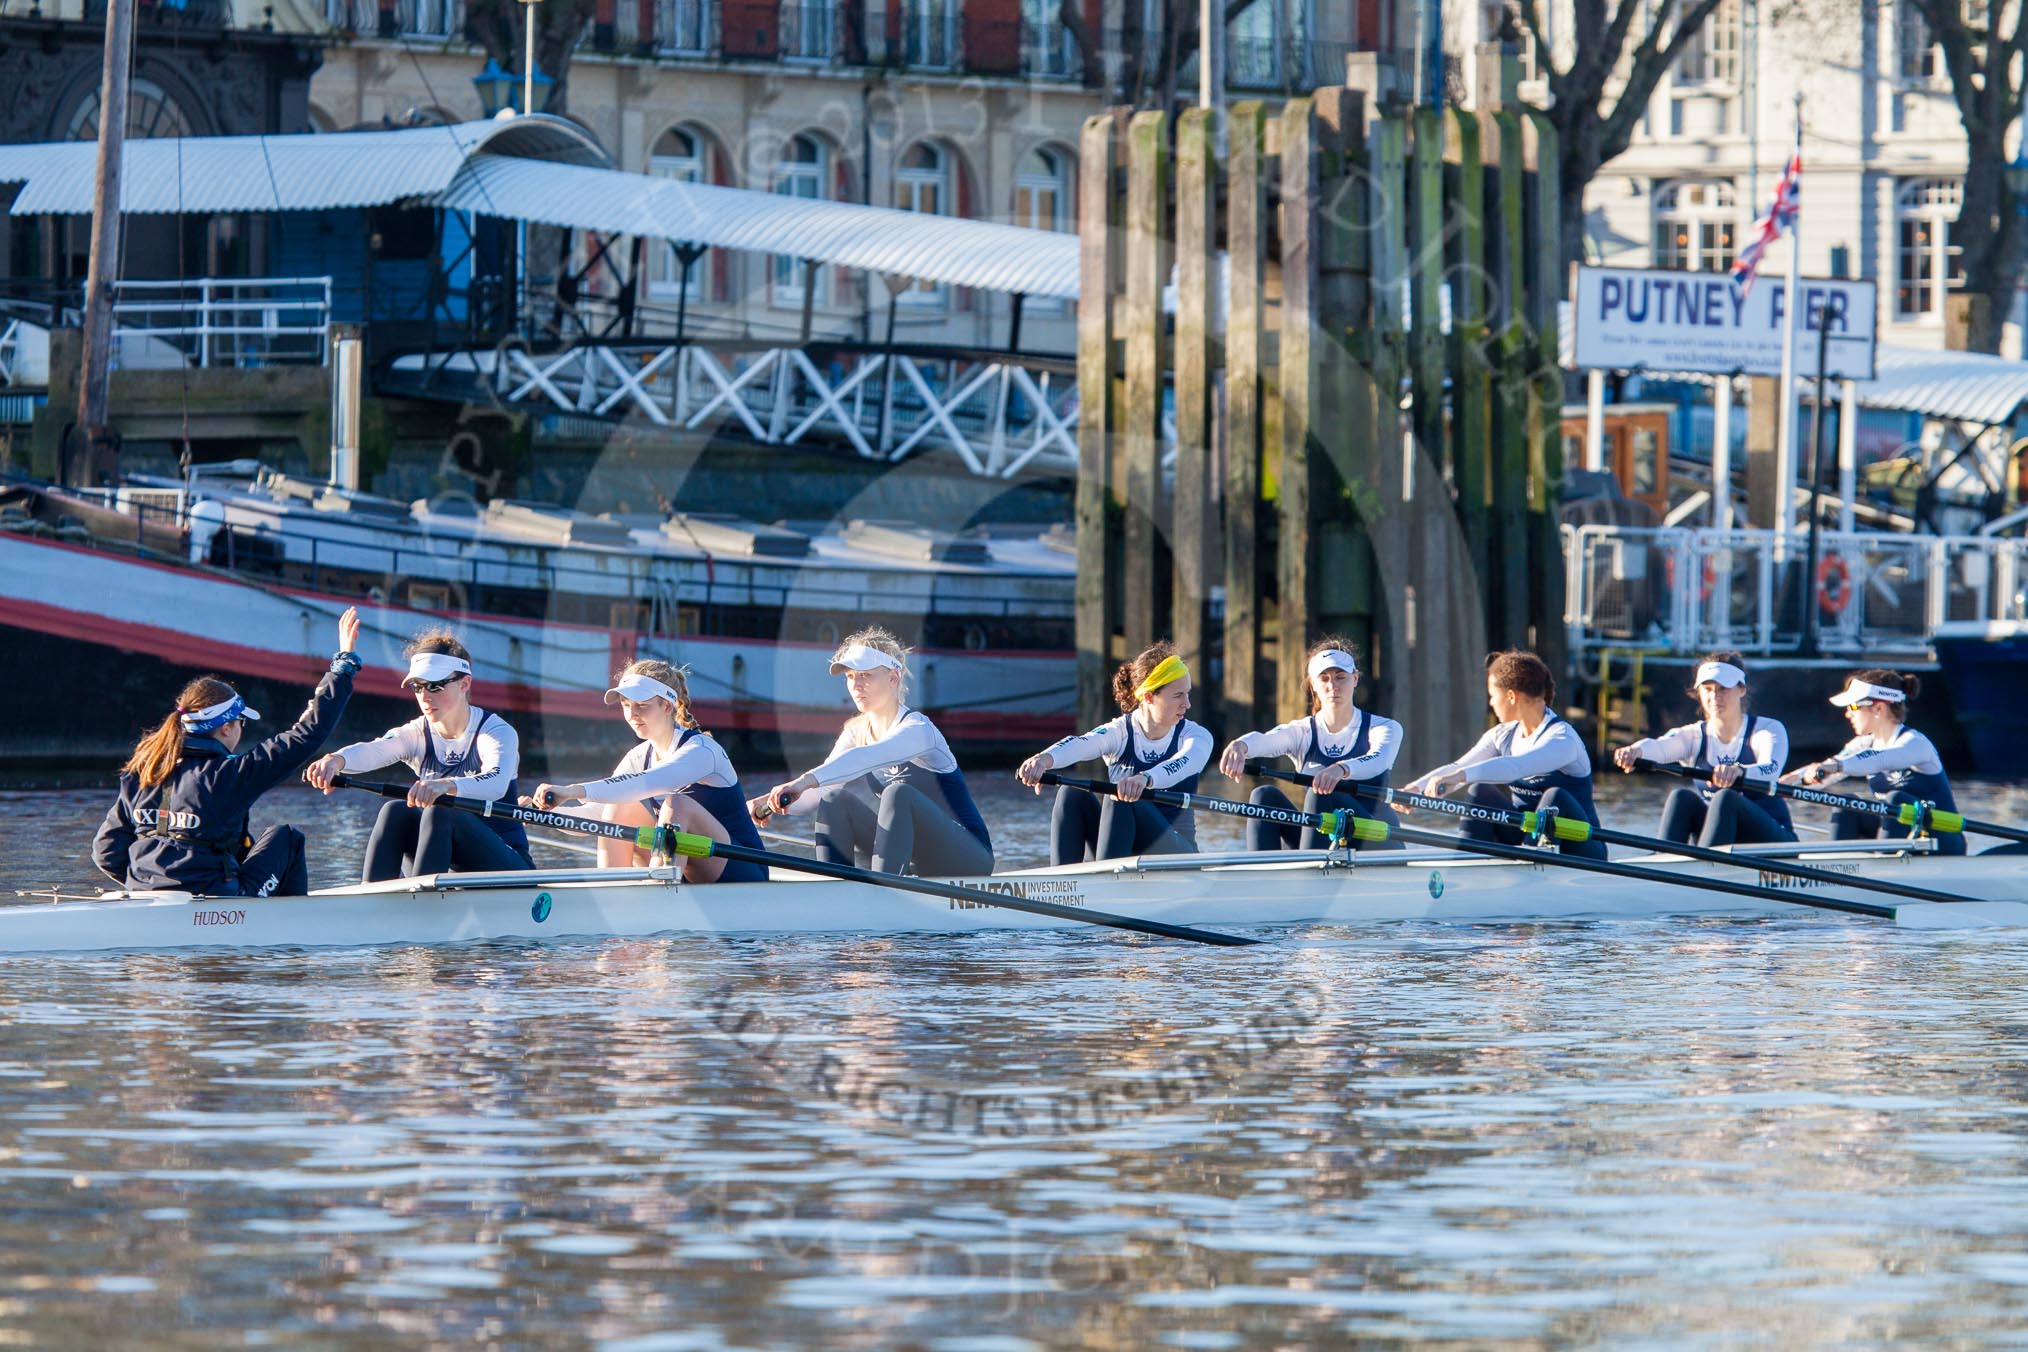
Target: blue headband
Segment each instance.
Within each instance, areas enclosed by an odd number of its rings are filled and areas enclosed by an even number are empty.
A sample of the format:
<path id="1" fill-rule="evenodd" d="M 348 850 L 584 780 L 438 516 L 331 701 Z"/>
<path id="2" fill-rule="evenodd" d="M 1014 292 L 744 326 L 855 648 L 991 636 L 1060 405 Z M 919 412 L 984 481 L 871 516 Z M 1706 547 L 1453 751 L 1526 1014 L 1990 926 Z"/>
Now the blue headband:
<path id="1" fill-rule="evenodd" d="M 211 732 L 231 722 L 244 718 L 259 719 L 259 713 L 248 709 L 243 699 L 236 692 L 229 700 L 198 710 L 181 714 L 181 724 L 186 734 L 201 734 Z"/>

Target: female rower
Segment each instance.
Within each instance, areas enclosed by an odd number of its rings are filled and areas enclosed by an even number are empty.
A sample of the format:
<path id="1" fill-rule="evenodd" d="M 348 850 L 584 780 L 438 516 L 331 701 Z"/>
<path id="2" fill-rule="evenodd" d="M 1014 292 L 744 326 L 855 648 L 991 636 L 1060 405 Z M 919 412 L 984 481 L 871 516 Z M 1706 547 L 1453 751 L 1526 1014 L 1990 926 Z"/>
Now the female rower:
<path id="1" fill-rule="evenodd" d="M 1383 802 L 1359 798 L 1339 785 L 1348 781 L 1363 787 L 1385 788 L 1404 736 L 1398 722 L 1355 708 L 1354 697 L 1360 674 L 1353 645 L 1338 636 L 1326 636 L 1313 645 L 1305 658 L 1312 713 L 1264 732 L 1242 734 L 1223 750 L 1219 769 L 1230 779 L 1239 780 L 1249 758 L 1287 756 L 1313 778 L 1302 805 L 1304 813 L 1341 812 L 1398 825 L 1394 811 Z M 1257 820 L 1248 822 L 1248 845 L 1253 850 L 1324 848 L 1330 843 L 1317 831 Z M 1291 806 L 1288 796 L 1270 784 L 1255 788 L 1249 802 L 1287 809 Z M 1398 842 L 1388 841 L 1386 848 L 1400 848 Z"/>
<path id="2" fill-rule="evenodd" d="M 270 739 L 246 746 L 246 721 L 260 718 L 226 682 L 207 676 L 188 683 L 165 721 L 141 740 L 121 772 L 118 797 L 93 840 L 94 864 L 123 887 L 138 890 L 182 890 L 210 896 L 302 895 L 308 891 L 304 833 L 290 825 L 273 825 L 252 839 L 248 811 L 261 794 L 292 775 L 324 744 L 345 709 L 359 663 L 355 649 L 360 624 L 356 609 L 347 608 L 338 619 L 338 649 L 297 724 Z"/>
<path id="3" fill-rule="evenodd" d="M 1548 708 L 1556 693 L 1552 673 L 1539 656 L 1522 650 L 1509 650 L 1487 656 L 1487 699 L 1498 721 L 1463 757 L 1427 773 L 1408 787 L 1409 792 L 1439 795 L 1470 786 L 1469 802 L 1494 809 L 1549 812 L 1599 825 L 1593 800 L 1589 754 L 1577 731 Z M 1519 845 L 1525 837 L 1516 825 L 1467 820 L 1460 830 L 1469 838 Z M 1559 841 L 1560 852 L 1591 858 L 1606 858 L 1605 847 L 1597 841 Z"/>
<path id="4" fill-rule="evenodd" d="M 1067 737 L 1025 761 L 1017 770 L 1018 779 L 1040 793 L 1043 773 L 1091 759 L 1103 759 L 1115 793 L 1102 799 L 1081 788 L 1060 787 L 1053 806 L 1051 833 L 1052 864 L 1061 865 L 1150 854 L 1196 852 L 1194 824 L 1188 811 L 1139 801 L 1147 788 L 1193 793 L 1214 747 L 1210 732 L 1185 716 L 1190 707 L 1191 676 L 1172 645 L 1164 641 L 1149 648 L 1116 670 L 1111 688 L 1122 715 L 1084 734 Z"/>
<path id="5" fill-rule="evenodd" d="M 825 762 L 751 801 L 748 811 L 757 823 L 776 811 L 815 813 L 818 852 L 827 862 L 868 865 L 877 871 L 950 876 L 990 875 L 994 862 L 990 835 L 945 739 L 926 715 L 905 705 L 908 650 L 887 630 L 871 627 L 848 636 L 834 653 L 829 672 L 841 676 L 858 715 L 847 721 Z M 877 783 L 877 807 L 850 791 L 849 785 L 871 775 Z"/>
<path id="6" fill-rule="evenodd" d="M 370 836 L 362 874 L 365 882 L 449 872 L 487 872 L 532 868 L 527 836 L 519 822 L 432 806 L 446 794 L 473 801 L 514 801 L 517 795 L 518 735 L 505 720 L 470 703 L 472 668 L 469 652 L 447 627 L 421 631 L 402 651 L 410 666 L 401 684 L 413 690 L 422 715 L 370 741 L 352 744 L 317 760 L 305 773 L 310 783 L 330 793 L 337 773 L 372 771 L 403 762 L 418 776 L 404 801 L 384 804 Z"/>
<path id="7" fill-rule="evenodd" d="M 1868 669 L 1851 674 L 1844 690 L 1829 700 L 1842 709 L 1855 736 L 1834 756 L 1802 767 L 1782 778 L 1784 783 L 1824 787 L 1848 776 L 1866 776 L 1870 789 L 1890 805 L 1926 803 L 1934 808 L 1956 812 L 1955 798 L 1935 748 L 1925 735 L 1905 725 L 1907 704 L 1919 693 L 1919 678 L 1885 669 Z M 1832 816 L 1834 838 L 1844 840 L 1905 837 L 1911 829 L 1899 821 L 1839 808 Z M 1960 855 L 1967 851 L 1963 834 L 1953 831 L 1934 833 L 1937 854 Z"/>
<path id="8" fill-rule="evenodd" d="M 1613 761 L 1629 773 L 1644 759 L 1712 771 L 1708 787 L 1674 789 L 1665 805 L 1658 834 L 1667 841 L 1712 847 L 1743 843 L 1793 842 L 1797 839 L 1785 799 L 1774 796 L 1773 787 L 1783 769 L 1790 747 L 1785 727 L 1775 719 L 1744 713 L 1747 694 L 1745 663 L 1739 652 L 1726 651 L 1709 654 L 1698 663 L 1690 693 L 1705 714 L 1701 721 L 1676 727 L 1657 738 L 1643 739 L 1616 749 Z"/>
<path id="9" fill-rule="evenodd" d="M 729 757 L 713 737 L 697 728 L 684 671 L 662 661 L 644 658 L 624 666 L 603 698 L 607 704 L 619 703 L 624 720 L 642 741 L 622 758 L 609 778 L 582 783 L 542 784 L 522 803 L 547 809 L 564 800 L 579 800 L 600 806 L 599 818 L 626 826 L 673 825 L 683 831 L 758 850 L 763 848 Z M 749 861 L 709 857 L 684 860 L 684 877 L 693 882 L 766 880 L 766 867 Z M 601 868 L 635 867 L 647 862 L 648 853 L 626 841 L 601 837 L 597 841 Z"/>

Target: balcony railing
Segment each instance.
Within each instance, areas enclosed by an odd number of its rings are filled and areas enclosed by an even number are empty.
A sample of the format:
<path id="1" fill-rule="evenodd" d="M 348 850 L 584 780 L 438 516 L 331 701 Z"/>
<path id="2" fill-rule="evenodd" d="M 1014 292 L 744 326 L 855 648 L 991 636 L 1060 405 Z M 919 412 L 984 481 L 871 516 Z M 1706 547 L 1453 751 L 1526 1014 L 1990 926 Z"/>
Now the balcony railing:
<path id="1" fill-rule="evenodd" d="M 465 0 L 397 0 L 391 8 L 383 9 L 377 0 L 325 0 L 325 19 L 333 29 L 364 35 L 411 40 L 440 42 L 462 37 L 466 15 Z"/>
<path id="2" fill-rule="evenodd" d="M 716 47 L 717 25 L 717 6 L 705 0 L 658 0 L 656 8 L 656 26 L 652 46 L 658 52 L 671 55 L 700 56 L 711 54 Z"/>
<path id="3" fill-rule="evenodd" d="M 837 25 L 832 4 L 784 4 L 779 11 L 780 33 L 780 52 L 785 59 L 816 62 L 829 61 L 837 55 Z"/>
<path id="4" fill-rule="evenodd" d="M 948 69 L 956 66 L 960 51 L 957 7 L 934 5 L 929 7 L 912 7 L 905 12 L 901 60 L 904 65 L 932 69 Z"/>

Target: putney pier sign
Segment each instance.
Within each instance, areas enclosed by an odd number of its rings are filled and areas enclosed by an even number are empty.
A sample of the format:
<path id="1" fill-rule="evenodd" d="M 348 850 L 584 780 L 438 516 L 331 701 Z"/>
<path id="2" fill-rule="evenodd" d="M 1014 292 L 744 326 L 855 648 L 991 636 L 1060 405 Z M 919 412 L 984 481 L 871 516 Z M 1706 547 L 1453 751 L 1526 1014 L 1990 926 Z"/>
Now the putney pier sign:
<path id="1" fill-rule="evenodd" d="M 1574 366 L 1579 369 L 1779 376 L 1789 287 L 1781 277 L 1764 275 L 1744 294 L 1728 274 L 1581 266 L 1573 290 Z M 1821 329 L 1825 329 L 1825 373 L 1832 379 L 1869 380 L 1874 377 L 1877 305 L 1874 282 L 1804 278 L 1798 285 L 1800 304 L 1795 331 L 1797 373 L 1816 373 Z"/>

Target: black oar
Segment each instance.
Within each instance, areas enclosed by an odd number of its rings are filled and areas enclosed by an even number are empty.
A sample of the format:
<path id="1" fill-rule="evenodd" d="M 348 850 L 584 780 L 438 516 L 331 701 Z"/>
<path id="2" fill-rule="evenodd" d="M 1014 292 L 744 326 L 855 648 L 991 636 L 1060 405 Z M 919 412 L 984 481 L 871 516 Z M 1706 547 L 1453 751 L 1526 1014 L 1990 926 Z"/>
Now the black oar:
<path id="1" fill-rule="evenodd" d="M 1895 908 L 1875 903 L 1804 897 L 1767 887 L 1716 878 L 1687 879 L 1638 865 L 1563 855 L 1557 851 L 1508 845 L 1387 824 L 1346 814 L 1353 829 L 1346 833 L 1362 840 L 1398 839 L 1407 842 L 1553 867 L 1561 867 L 1699 891 L 1716 891 L 1762 900 L 1892 920 Z M 1339 814 L 1315 814 L 1162 790 L 1144 789 L 1140 799 L 1160 804 L 1316 827 Z M 1112 795 L 1114 787 L 1110 782 L 1065 778 L 1046 771 L 1042 782 L 1087 790 L 1099 795 Z M 1839 876 L 1839 885 L 1849 885 L 1850 880 Z"/>
<path id="2" fill-rule="evenodd" d="M 1773 795 L 1882 818 L 1915 829 L 1935 832 L 1980 834 L 2021 842 L 2028 842 L 2028 830 L 1975 820 L 1956 812 L 1939 809 L 1926 802 L 1896 804 L 1877 799 L 1854 797 L 1805 786 L 1778 783 L 1773 788 Z M 1640 759 L 1634 763 L 1639 770 L 1708 782 L 1711 778 L 1712 770 Z M 1733 787 L 1758 796 L 1769 796 L 1767 789 L 1737 784 Z"/>
<path id="3" fill-rule="evenodd" d="M 1387 824 L 1348 813 L 1307 813 L 1294 810 L 1153 788 L 1143 790 L 1140 798 L 1155 803 L 1301 827 L 1308 826 L 1335 841 L 1351 840 L 1378 842 L 1387 839 Z M 1062 776 L 1053 770 L 1041 775 L 1041 784 L 1081 789 L 1103 796 L 1110 796 L 1116 787 L 1110 782 Z"/>
<path id="4" fill-rule="evenodd" d="M 1824 884 L 1868 890 L 1935 903 L 1963 903 L 1974 898 L 1896 882 L 1852 877 L 1784 859 L 1737 853 L 1594 826 L 1582 819 L 1473 804 L 1346 780 L 1338 791 L 1373 801 L 1471 819 L 1515 825 L 1529 835 L 1550 834 L 1556 839 L 1577 842 L 1591 840 L 1763 871 Z M 1313 777 L 1308 773 L 1286 770 L 1249 759 L 1246 770 L 1259 777 L 1309 785 Z"/>
<path id="5" fill-rule="evenodd" d="M 1080 922 L 1217 946 L 1252 946 L 1263 940 L 1097 910 L 1011 896 L 967 886 L 789 856 L 770 851 L 720 842 L 667 827 L 633 828 L 572 815 L 525 808 L 502 802 L 471 802 L 448 794 L 434 804 L 487 817 L 503 817 L 526 824 L 634 841 L 639 847 L 687 857 L 744 860 L 767 866 Z M 388 798 L 406 798 L 407 784 L 366 782 L 339 773 L 333 780 L 334 785 L 377 793 Z"/>

